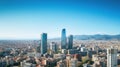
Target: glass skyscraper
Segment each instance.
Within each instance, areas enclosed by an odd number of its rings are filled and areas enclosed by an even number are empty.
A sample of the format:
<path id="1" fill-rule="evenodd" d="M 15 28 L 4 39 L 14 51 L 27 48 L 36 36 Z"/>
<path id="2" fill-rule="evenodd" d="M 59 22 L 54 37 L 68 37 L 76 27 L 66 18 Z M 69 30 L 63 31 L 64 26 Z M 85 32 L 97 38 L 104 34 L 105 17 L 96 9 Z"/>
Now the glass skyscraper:
<path id="1" fill-rule="evenodd" d="M 72 49 L 73 45 L 73 35 L 69 35 L 71 36 L 68 36 L 68 49 Z"/>
<path id="2" fill-rule="evenodd" d="M 66 30 L 64 29 L 62 29 L 62 31 L 61 35 L 62 33 L 61 38 L 61 49 L 66 49 L 66 43 L 67 45 L 66 38 Z"/>
<path id="3" fill-rule="evenodd" d="M 42 33 L 41 36 L 41 54 L 45 54 L 47 51 L 47 33 Z"/>
<path id="4" fill-rule="evenodd" d="M 107 49 L 107 67 L 118 67 L 117 64 L 118 66 L 117 62 L 118 64 L 117 59 L 117 51 L 119 51 L 115 48 L 111 47 L 112 48 Z"/>

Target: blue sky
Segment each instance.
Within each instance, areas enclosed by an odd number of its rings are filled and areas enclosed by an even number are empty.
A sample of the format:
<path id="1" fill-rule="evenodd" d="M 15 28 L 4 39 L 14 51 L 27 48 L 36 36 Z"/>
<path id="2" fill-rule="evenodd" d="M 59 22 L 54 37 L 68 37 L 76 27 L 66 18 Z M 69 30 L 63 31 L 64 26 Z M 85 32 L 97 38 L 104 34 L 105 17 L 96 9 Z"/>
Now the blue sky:
<path id="1" fill-rule="evenodd" d="M 119 32 L 120 26 L 120 1 L 118 0 L 71 0 L 67 1 L 53 0 L 44 0 L 46 1 L 38 0 L 3 0 L 5 1 L 0 1 L 0 39 L 39 39 L 42 32 L 44 32 L 48 33 L 48 38 L 60 37 L 62 28 L 66 28 L 67 34 L 68 35 L 70 34 L 77 35 L 88 34 L 86 35 L 99 34 L 109 34 L 111 35 L 120 34 L 120 30 Z"/>

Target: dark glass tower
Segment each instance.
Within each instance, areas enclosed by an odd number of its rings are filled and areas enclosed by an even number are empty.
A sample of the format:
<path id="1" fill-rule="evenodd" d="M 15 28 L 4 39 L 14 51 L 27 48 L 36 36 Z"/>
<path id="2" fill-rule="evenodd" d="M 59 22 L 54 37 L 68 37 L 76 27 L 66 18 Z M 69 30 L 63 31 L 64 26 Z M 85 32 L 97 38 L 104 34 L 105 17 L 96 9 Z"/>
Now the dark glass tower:
<path id="1" fill-rule="evenodd" d="M 68 49 L 72 49 L 73 45 L 73 35 L 70 35 L 68 38 Z"/>
<path id="2" fill-rule="evenodd" d="M 66 40 L 66 30 L 64 29 L 62 29 L 62 31 L 61 35 L 62 33 L 61 38 L 61 49 L 66 49 L 66 43 L 67 45 Z"/>
<path id="3" fill-rule="evenodd" d="M 45 54 L 47 51 L 47 33 L 42 33 L 41 36 L 41 54 Z"/>

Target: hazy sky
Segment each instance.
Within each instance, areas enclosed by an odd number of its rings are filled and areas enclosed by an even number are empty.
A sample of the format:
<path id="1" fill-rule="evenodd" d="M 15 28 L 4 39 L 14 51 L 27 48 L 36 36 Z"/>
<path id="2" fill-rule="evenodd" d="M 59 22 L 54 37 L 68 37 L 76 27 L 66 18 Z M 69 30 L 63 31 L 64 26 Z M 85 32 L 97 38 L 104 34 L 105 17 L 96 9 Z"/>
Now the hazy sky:
<path id="1" fill-rule="evenodd" d="M 46 1 L 38 0 L 3 0 L 5 1 L 0 0 L 0 39 L 35 39 L 40 38 L 40 34 L 43 32 L 49 33 L 48 34 L 48 38 L 60 37 L 61 35 L 61 29 L 66 27 L 67 35 L 72 34 L 76 35 L 89 34 L 112 34 L 112 35 L 116 34 L 120 34 L 120 1 L 118 0 L 78 0 L 69 0 L 65 1 L 55 0 L 44 0 Z"/>

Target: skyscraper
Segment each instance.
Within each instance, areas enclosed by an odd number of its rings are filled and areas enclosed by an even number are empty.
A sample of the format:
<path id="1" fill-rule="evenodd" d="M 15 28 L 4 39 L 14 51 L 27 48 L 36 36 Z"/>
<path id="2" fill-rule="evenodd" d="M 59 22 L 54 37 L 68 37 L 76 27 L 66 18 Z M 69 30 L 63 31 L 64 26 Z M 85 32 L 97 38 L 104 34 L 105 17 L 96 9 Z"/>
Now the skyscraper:
<path id="1" fill-rule="evenodd" d="M 66 40 L 66 30 L 64 29 L 62 29 L 62 31 L 61 35 L 62 33 L 61 38 L 61 49 L 66 49 L 66 43 L 67 45 Z"/>
<path id="2" fill-rule="evenodd" d="M 117 49 L 113 48 L 109 48 L 111 49 L 107 49 L 107 67 L 117 67 Z"/>
<path id="3" fill-rule="evenodd" d="M 73 35 L 70 35 L 68 38 L 68 49 L 72 49 L 73 45 Z"/>
<path id="4" fill-rule="evenodd" d="M 47 51 L 47 33 L 42 33 L 41 36 L 41 54 L 45 54 Z"/>

